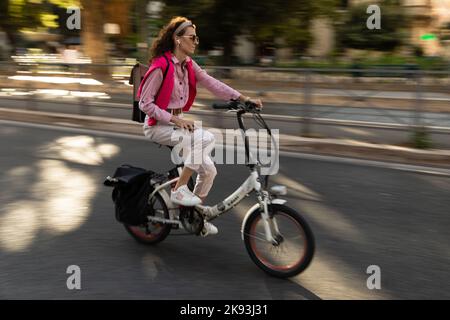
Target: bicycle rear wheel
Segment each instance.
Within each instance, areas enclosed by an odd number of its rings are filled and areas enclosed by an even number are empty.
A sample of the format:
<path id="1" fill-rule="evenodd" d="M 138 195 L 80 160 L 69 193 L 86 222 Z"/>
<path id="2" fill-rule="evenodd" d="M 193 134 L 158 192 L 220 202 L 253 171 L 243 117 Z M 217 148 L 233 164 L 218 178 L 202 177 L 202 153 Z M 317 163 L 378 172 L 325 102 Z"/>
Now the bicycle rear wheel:
<path id="1" fill-rule="evenodd" d="M 154 222 L 148 222 L 142 225 L 134 226 L 124 224 L 124 226 L 127 231 L 134 239 L 140 243 L 144 244 L 151 245 L 158 243 L 164 240 L 169 234 L 171 230 L 172 226 L 169 224 L 165 224 Z M 156 193 L 154 197 L 150 200 L 149 205 L 153 208 L 151 216 L 165 219 L 169 219 L 169 212 L 166 204 L 160 194 Z"/>
<path id="2" fill-rule="evenodd" d="M 272 232 L 278 243 L 274 244 L 266 239 L 266 235 L 264 226 L 264 222 L 259 208 L 251 213 L 246 222 L 244 229 L 244 240 L 246 248 L 251 258 L 257 266 L 269 274 L 276 277 L 283 278 L 291 277 L 297 275 L 306 269 L 312 260 L 315 250 L 315 246 L 313 234 L 310 228 L 304 219 L 295 210 L 283 205 L 274 204 L 269 206 L 271 225 Z"/>

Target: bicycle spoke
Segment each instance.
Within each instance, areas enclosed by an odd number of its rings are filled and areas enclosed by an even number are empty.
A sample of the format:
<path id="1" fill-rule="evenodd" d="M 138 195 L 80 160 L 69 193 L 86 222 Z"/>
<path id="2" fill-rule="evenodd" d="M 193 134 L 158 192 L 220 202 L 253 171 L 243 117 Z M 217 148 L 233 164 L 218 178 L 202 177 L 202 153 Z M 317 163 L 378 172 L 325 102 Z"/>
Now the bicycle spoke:
<path id="1" fill-rule="evenodd" d="M 266 238 L 261 238 L 251 234 L 245 233 L 243 234 L 246 235 L 252 238 L 257 239 L 263 242 L 271 243 L 269 240 L 268 242 Z"/>
<path id="2" fill-rule="evenodd" d="M 286 240 L 289 240 L 303 238 L 303 236 L 301 235 L 296 235 L 298 236 L 288 237 L 284 237 L 284 236 L 282 237 Z"/>

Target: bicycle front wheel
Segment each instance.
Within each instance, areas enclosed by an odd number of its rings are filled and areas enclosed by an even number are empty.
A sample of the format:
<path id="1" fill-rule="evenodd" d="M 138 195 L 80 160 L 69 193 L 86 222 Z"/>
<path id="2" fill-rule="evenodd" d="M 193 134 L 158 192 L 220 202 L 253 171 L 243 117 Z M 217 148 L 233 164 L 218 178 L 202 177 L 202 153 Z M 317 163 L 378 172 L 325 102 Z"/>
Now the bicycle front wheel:
<path id="1" fill-rule="evenodd" d="M 292 277 L 299 274 L 307 268 L 312 260 L 315 250 L 315 246 L 313 234 L 310 228 L 304 219 L 295 210 L 283 205 L 273 204 L 269 206 L 270 218 L 270 227 L 276 243 L 266 240 L 265 223 L 259 208 L 251 213 L 246 222 L 244 228 L 244 240 L 246 248 L 251 258 L 255 263 L 259 267 L 270 275 L 281 278 Z"/>

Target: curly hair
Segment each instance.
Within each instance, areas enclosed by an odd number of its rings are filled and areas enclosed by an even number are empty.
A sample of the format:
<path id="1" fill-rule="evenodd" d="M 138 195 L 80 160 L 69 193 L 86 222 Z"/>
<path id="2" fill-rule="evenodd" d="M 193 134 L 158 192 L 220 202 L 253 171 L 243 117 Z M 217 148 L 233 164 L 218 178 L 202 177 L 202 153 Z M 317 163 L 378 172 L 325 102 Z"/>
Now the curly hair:
<path id="1" fill-rule="evenodd" d="M 151 47 L 150 52 L 150 57 L 149 62 L 151 63 L 153 59 L 164 54 L 167 51 L 174 51 L 173 35 L 176 29 L 183 23 L 190 20 L 184 17 L 177 16 L 171 19 L 171 21 L 161 29 L 157 37 L 154 41 Z M 177 34 L 179 37 L 185 33 L 186 27 Z M 191 26 L 195 29 L 195 24 Z"/>

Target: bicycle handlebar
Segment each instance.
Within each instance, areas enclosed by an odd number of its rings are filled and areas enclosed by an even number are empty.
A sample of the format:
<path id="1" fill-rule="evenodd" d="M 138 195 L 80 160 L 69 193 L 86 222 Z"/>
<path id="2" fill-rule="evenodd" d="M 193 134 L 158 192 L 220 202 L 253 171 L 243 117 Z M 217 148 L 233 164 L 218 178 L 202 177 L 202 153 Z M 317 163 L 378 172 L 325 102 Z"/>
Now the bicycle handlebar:
<path id="1" fill-rule="evenodd" d="M 215 103 L 211 106 L 215 109 L 230 109 L 227 102 L 226 104 L 220 103 Z"/>
<path id="2" fill-rule="evenodd" d="M 241 102 L 237 100 L 230 100 L 229 102 L 225 103 L 215 103 L 211 106 L 215 109 L 236 110 L 241 110 L 245 112 L 259 112 L 260 110 L 256 104 L 249 101 L 245 102 Z"/>
<path id="3" fill-rule="evenodd" d="M 273 137 L 270 129 L 262 117 L 260 113 L 261 109 L 255 104 L 249 101 L 245 102 L 242 102 L 238 100 L 231 100 L 226 103 L 216 103 L 212 104 L 212 108 L 220 110 L 237 110 L 237 118 L 240 129 L 244 132 L 244 142 L 245 148 L 246 164 L 249 160 L 249 144 L 248 137 L 246 134 L 246 129 L 243 122 L 242 115 L 248 112 L 252 113 L 260 122 L 267 131 L 275 145 L 275 149 L 277 150 L 276 142 Z M 265 176 L 265 189 L 268 185 L 269 176 Z M 254 165 L 249 165 L 250 169 L 254 167 Z"/>

